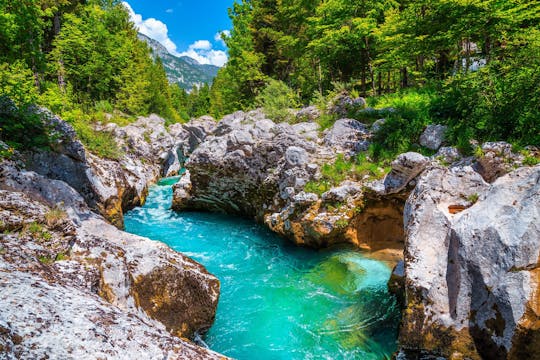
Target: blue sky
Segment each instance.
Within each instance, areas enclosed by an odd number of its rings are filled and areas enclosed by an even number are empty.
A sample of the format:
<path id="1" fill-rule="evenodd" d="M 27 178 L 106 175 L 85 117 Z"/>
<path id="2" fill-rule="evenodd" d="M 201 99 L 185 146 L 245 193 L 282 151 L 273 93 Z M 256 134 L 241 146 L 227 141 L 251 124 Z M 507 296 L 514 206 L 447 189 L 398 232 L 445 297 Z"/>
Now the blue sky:
<path id="1" fill-rule="evenodd" d="M 234 0 L 214 0 L 210 1 L 200 0 L 128 0 L 123 2 L 130 11 L 132 20 L 142 33 L 160 42 L 173 54 L 179 56 L 189 56 L 204 64 L 210 64 L 221 66 L 226 62 L 225 44 L 218 38 L 220 32 L 230 30 L 231 22 L 228 16 L 228 8 L 232 6 Z"/>

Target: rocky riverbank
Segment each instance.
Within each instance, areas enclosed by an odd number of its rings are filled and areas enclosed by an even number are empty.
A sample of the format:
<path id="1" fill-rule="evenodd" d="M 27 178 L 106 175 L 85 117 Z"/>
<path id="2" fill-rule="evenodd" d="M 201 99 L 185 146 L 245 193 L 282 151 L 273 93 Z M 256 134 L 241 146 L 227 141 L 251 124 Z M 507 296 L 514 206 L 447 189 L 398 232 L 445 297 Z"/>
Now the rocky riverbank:
<path id="1" fill-rule="evenodd" d="M 46 122 L 53 125 L 55 133 L 52 150 L 13 155 L 11 160 L 3 160 L 0 167 L 0 292 L 0 357 L 8 359 L 63 358 L 80 358 L 87 357 L 125 359 L 141 358 L 194 359 L 221 359 L 225 357 L 188 341 L 207 331 L 213 322 L 220 292 L 220 282 L 201 265 L 160 243 L 123 232 L 113 225 L 121 225 L 123 211 L 144 201 L 147 186 L 154 179 L 178 170 L 179 166 L 172 138 L 164 127 L 164 120 L 157 117 L 141 118 L 135 123 L 126 127 L 109 126 L 117 137 L 118 144 L 124 147 L 124 155 L 118 160 L 101 159 L 86 151 L 69 125 L 46 111 L 40 110 Z"/>
<path id="2" fill-rule="evenodd" d="M 538 257 L 540 253 L 539 196 L 540 167 L 523 167 L 525 156 L 512 150 L 507 143 L 487 143 L 478 148 L 478 157 L 462 157 L 455 148 L 441 147 L 444 141 L 444 127 L 429 126 L 419 140 L 424 147 L 439 151 L 430 158 L 414 152 L 402 154 L 392 162 L 390 172 L 380 180 L 370 177 L 347 179 L 318 194 L 307 190 L 310 184 L 321 180 L 324 166 L 342 157 L 349 158 L 366 149 L 370 139 L 377 130 L 377 122 L 371 128 L 353 119 L 338 120 L 332 128 L 320 133 L 317 123 L 277 124 L 269 120 L 258 110 L 247 113 L 239 112 L 228 116 L 215 125 L 191 123 L 200 129 L 199 146 L 190 152 L 185 166 L 189 173 L 175 187 L 174 207 L 178 210 L 191 209 L 234 213 L 253 217 L 273 230 L 300 245 L 319 247 L 348 242 L 394 264 L 403 259 L 400 273 L 393 277 L 394 285 L 402 284 L 404 308 L 400 338 L 401 355 L 413 358 L 420 353 L 454 358 L 487 359 L 500 358 L 521 359 L 533 353 L 539 337 Z M 532 155 L 538 156 L 537 150 L 531 148 Z"/>
<path id="3" fill-rule="evenodd" d="M 540 188 L 540 166 L 525 167 L 526 158 L 504 143 L 487 143 L 478 148 L 477 157 L 464 157 L 454 148 L 444 146 L 444 127 L 430 126 L 418 140 L 421 145 L 438 153 L 430 157 L 412 152 L 399 155 L 388 169 L 376 168 L 329 183 L 325 179 L 329 164 L 344 164 L 365 151 L 383 119 L 370 126 L 351 119 L 341 119 L 323 132 L 315 122 L 275 123 L 259 111 L 233 113 L 220 121 L 204 117 L 166 128 L 164 120 L 152 115 L 124 127 L 113 124 L 100 126 L 111 133 L 123 153 L 118 160 L 102 159 L 86 151 L 69 125 L 44 110 L 40 110 L 55 132 L 53 150 L 17 154 L 10 161 L 2 161 L 0 183 L 0 287 L 0 303 L 11 309 L 0 316 L 0 349 L 13 358 L 33 358 L 49 351 L 59 357 L 75 357 L 90 351 L 116 357 L 145 353 L 148 357 L 215 358 L 220 356 L 184 340 L 207 330 L 212 324 L 219 294 L 219 282 L 200 265 L 165 246 L 118 230 L 123 225 L 123 212 L 144 202 L 148 185 L 161 176 L 175 174 L 183 165 L 188 171 L 174 187 L 173 209 L 216 211 L 251 217 L 297 244 L 317 248 L 348 242 L 374 256 L 398 265 L 389 285 L 402 297 L 404 307 L 400 336 L 400 357 L 413 358 L 421 353 L 456 359 L 528 358 L 538 348 L 540 316 L 538 282 Z M 25 310 L 27 305 L 42 309 L 39 313 Z M 53 345 L 65 336 L 66 346 Z M 126 328 L 132 329 L 129 336 L 122 337 Z M 539 152 L 531 147 L 530 154 L 537 157 Z M 92 331 L 83 330 L 93 324 Z"/>

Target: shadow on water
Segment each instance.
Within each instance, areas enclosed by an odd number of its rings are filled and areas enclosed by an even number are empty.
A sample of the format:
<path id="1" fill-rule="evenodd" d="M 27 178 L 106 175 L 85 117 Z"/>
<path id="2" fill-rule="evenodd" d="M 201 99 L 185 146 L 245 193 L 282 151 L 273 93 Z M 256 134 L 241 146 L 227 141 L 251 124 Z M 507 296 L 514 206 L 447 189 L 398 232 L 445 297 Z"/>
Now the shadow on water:
<path id="1" fill-rule="evenodd" d="M 215 323 L 204 339 L 211 349 L 239 359 L 388 359 L 396 349 L 397 328 L 399 321 L 399 311 L 395 298 L 388 293 L 386 284 L 391 271 L 384 263 L 366 258 L 360 253 L 348 247 L 342 247 L 317 251 L 298 247 L 272 233 L 267 229 L 248 220 L 220 214 L 187 212 L 175 213 L 169 209 L 172 196 L 172 185 L 177 179 L 163 179 L 158 185 L 151 188 L 145 206 L 131 211 L 125 215 L 126 231 L 158 240 L 204 264 L 221 282 L 221 294 Z"/>

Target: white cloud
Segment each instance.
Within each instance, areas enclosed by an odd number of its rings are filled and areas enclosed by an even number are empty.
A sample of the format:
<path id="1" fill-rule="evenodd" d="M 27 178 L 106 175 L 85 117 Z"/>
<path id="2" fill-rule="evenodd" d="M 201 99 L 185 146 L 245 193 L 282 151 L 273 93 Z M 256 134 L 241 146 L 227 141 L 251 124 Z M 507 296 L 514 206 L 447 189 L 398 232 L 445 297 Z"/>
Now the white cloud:
<path id="1" fill-rule="evenodd" d="M 170 8 L 165 11 L 165 12 L 171 14 L 169 13 L 173 13 L 175 11 L 171 8 Z"/>
<path id="2" fill-rule="evenodd" d="M 199 50 L 210 50 L 212 47 L 211 43 L 207 40 L 197 40 L 197 41 L 190 45 L 189 47 L 190 49 Z"/>
<path id="3" fill-rule="evenodd" d="M 187 56 L 192 58 L 196 60 L 202 64 L 209 64 L 221 67 L 225 64 L 227 60 L 227 56 L 225 52 L 220 50 L 214 50 L 211 45 L 209 41 L 205 40 L 198 40 L 189 46 L 188 50 L 179 54 L 182 56 Z"/>
<path id="4" fill-rule="evenodd" d="M 223 30 L 225 31 L 218 32 L 214 35 L 214 39 L 216 42 L 220 42 L 224 45 L 226 44 L 222 38 L 222 34 L 223 35 L 226 37 L 230 37 L 230 31 L 228 30 Z"/>
<path id="5" fill-rule="evenodd" d="M 127 1 L 124 1 L 123 4 L 129 12 L 131 20 L 135 25 L 139 32 L 161 43 L 172 55 L 179 56 L 187 56 L 192 58 L 203 64 L 211 64 L 221 67 L 227 62 L 227 56 L 224 51 L 212 49 L 212 44 L 207 40 L 198 40 L 191 44 L 186 51 L 178 52 L 176 44 L 169 38 L 166 24 L 154 18 L 143 19 L 141 14 L 136 14 Z"/>
<path id="6" fill-rule="evenodd" d="M 139 32 L 161 43 L 170 53 L 174 55 L 178 55 L 177 48 L 173 41 L 168 37 L 168 30 L 167 25 L 162 22 L 154 18 L 143 19 L 140 14 L 136 14 L 129 4 L 124 1 L 123 4 L 127 9 L 130 15 L 131 20 L 135 25 Z"/>

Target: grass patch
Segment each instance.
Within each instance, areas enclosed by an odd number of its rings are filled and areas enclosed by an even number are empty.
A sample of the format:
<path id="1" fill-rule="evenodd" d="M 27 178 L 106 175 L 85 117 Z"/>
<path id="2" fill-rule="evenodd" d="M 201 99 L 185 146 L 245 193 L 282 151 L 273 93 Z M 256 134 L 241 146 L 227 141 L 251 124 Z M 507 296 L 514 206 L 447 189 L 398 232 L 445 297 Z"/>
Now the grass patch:
<path id="1" fill-rule="evenodd" d="M 47 226 L 52 227 L 53 227 L 67 218 L 67 214 L 65 210 L 64 210 L 58 206 L 55 206 L 54 208 L 50 210 L 45 214 L 45 218 Z"/>
<path id="2" fill-rule="evenodd" d="M 364 180 L 373 180 L 381 178 L 389 172 L 390 168 L 386 162 L 371 162 L 366 153 L 361 153 L 349 160 L 345 159 L 340 153 L 334 163 L 323 165 L 321 169 L 321 180 L 308 182 L 304 187 L 304 191 L 314 193 L 320 195 L 347 179 L 359 181 Z"/>
<path id="3" fill-rule="evenodd" d="M 80 139 L 89 151 L 101 157 L 117 160 L 124 154 L 118 146 L 112 134 L 104 131 L 96 131 L 91 124 L 91 117 L 85 114 L 80 110 L 74 110 L 63 114 L 64 119 L 72 125 Z"/>

